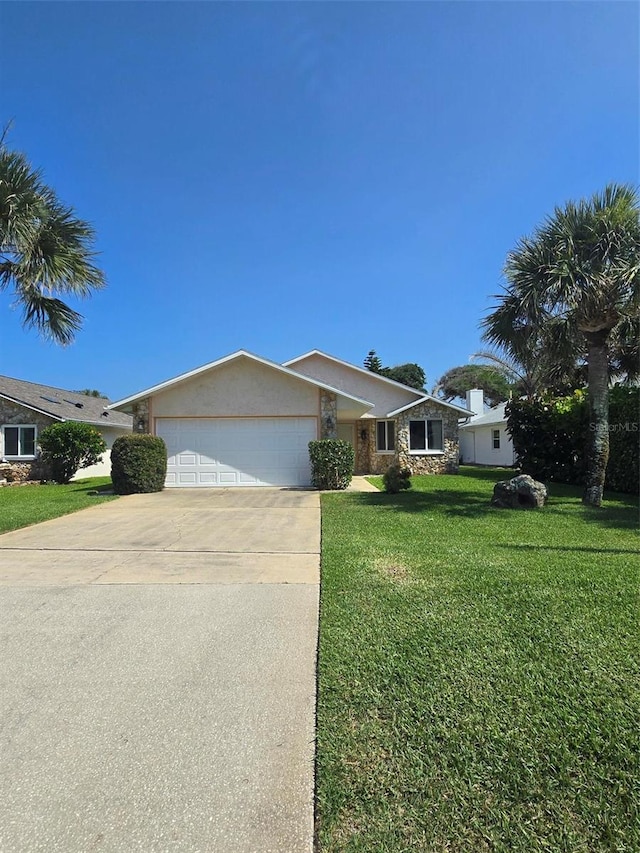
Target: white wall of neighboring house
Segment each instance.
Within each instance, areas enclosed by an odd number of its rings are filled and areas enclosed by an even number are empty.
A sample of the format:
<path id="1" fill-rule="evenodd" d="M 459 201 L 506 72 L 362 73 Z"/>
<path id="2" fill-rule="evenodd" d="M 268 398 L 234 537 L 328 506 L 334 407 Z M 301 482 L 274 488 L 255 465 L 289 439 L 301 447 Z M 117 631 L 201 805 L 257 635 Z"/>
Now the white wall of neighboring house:
<path id="1" fill-rule="evenodd" d="M 86 468 L 82 468 L 77 471 L 72 480 L 79 480 L 91 477 L 109 477 L 111 474 L 111 448 L 114 442 L 119 436 L 127 434 L 132 430 L 122 427 L 98 427 L 99 430 L 107 445 L 107 450 L 102 456 L 102 461 Z"/>
<path id="2" fill-rule="evenodd" d="M 512 442 L 506 430 L 506 425 L 495 424 L 490 426 L 478 427 L 471 429 L 461 430 L 461 454 L 463 463 L 491 466 L 507 467 L 514 464 L 514 452 Z M 495 447 L 496 442 L 500 447 Z"/>
<path id="3" fill-rule="evenodd" d="M 503 403 L 485 412 L 482 400 L 482 390 L 476 389 L 467 392 L 467 404 L 469 409 L 478 412 L 460 427 L 460 453 L 463 464 L 473 464 L 491 466 L 508 467 L 514 464 L 515 460 L 514 448 L 508 433 Z"/>

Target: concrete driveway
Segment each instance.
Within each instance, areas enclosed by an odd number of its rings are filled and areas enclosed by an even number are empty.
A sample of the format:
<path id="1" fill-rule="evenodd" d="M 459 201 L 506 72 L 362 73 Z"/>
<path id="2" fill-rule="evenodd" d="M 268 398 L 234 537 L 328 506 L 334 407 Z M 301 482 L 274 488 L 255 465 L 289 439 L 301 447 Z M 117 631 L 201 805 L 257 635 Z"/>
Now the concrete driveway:
<path id="1" fill-rule="evenodd" d="M 308 853 L 312 850 L 315 677 L 319 579 L 320 515 L 318 493 L 271 489 L 228 489 L 220 490 L 167 490 L 158 494 L 132 496 L 0 537 L 0 849 L 5 853 L 29 851 L 204 851 L 208 853 Z"/>

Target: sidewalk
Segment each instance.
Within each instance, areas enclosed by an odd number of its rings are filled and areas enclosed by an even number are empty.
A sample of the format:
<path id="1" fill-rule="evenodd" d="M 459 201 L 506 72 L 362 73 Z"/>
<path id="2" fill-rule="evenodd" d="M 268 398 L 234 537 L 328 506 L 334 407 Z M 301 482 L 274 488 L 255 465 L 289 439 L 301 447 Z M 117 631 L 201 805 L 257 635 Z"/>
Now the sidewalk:
<path id="1" fill-rule="evenodd" d="M 380 490 L 370 483 L 368 481 L 364 476 L 354 476 L 351 483 L 346 490 L 349 492 L 379 492 Z"/>

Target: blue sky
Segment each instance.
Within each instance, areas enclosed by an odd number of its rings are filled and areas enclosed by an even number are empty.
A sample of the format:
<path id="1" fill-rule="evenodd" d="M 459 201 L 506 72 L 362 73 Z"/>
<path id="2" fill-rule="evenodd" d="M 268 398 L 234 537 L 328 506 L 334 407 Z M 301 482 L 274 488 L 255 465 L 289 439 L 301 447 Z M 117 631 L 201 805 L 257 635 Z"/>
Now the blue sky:
<path id="1" fill-rule="evenodd" d="M 481 347 L 478 325 L 499 289 L 505 254 L 558 204 L 599 191 L 610 181 L 638 183 L 640 6 L 631 2 L 455 2 L 416 3 L 1 2 L 0 121 L 13 120 L 9 144 L 27 153 L 62 197 L 95 226 L 108 288 L 81 304 L 85 324 L 74 345 L 61 349 L 24 330 L 7 294 L 0 295 L 0 373 L 71 389 L 95 386 L 114 400 L 242 348 L 279 362 L 316 347 L 359 365 L 372 347 L 387 366 L 414 360 L 426 370 L 428 384 Z"/>

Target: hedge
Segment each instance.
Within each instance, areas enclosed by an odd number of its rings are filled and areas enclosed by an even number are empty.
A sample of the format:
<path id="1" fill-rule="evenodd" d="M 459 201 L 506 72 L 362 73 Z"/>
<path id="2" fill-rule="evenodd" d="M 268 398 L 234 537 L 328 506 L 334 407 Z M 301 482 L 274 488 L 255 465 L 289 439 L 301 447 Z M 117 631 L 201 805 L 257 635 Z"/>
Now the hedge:
<path id="1" fill-rule="evenodd" d="M 111 452 L 111 477 L 114 489 L 117 494 L 127 494 L 157 492 L 163 489 L 166 477 L 167 459 L 166 446 L 162 438 L 146 434 L 130 434 L 119 437 L 114 443 Z"/>
<path id="2" fill-rule="evenodd" d="M 324 490 L 343 490 L 347 488 L 353 478 L 355 455 L 353 446 L 348 442 L 336 439 L 324 439 L 309 442 L 309 452 L 312 470 L 312 483 L 316 488 Z"/>
<path id="3" fill-rule="evenodd" d="M 553 481 L 580 485 L 584 484 L 590 425 L 587 392 L 577 391 L 571 396 L 545 400 L 511 400 L 506 407 L 508 430 L 513 442 L 518 466 L 526 473 L 541 481 Z M 638 493 L 640 486 L 639 419 L 640 389 L 627 386 L 616 386 L 610 390 L 609 403 L 610 451 L 605 483 L 606 490 L 628 493 Z"/>

